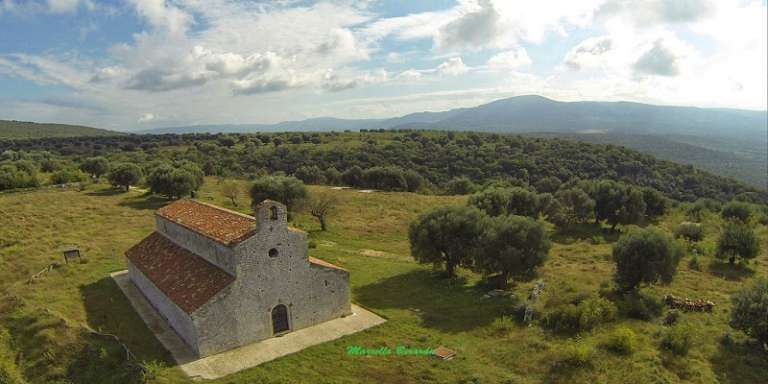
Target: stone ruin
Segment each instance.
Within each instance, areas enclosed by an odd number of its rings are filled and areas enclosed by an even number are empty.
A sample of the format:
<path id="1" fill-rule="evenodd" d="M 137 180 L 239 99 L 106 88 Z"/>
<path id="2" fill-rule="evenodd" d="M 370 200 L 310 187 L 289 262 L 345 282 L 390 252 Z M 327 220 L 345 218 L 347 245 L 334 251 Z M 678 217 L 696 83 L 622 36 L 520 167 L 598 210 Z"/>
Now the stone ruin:
<path id="1" fill-rule="evenodd" d="M 686 312 L 712 312 L 715 305 L 712 301 L 700 299 L 679 298 L 673 295 L 665 295 L 664 300 L 665 304 L 672 308 L 679 309 Z"/>

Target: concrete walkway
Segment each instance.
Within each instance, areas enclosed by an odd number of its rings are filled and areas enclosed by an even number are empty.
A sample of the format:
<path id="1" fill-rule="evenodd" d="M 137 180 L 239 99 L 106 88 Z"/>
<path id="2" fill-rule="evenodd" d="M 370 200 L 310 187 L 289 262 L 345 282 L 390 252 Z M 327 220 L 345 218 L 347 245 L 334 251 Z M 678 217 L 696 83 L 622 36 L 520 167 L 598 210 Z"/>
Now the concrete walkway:
<path id="1" fill-rule="evenodd" d="M 134 308 L 162 344 L 168 349 L 183 371 L 192 378 L 207 379 L 216 379 L 302 350 L 308 347 L 343 337 L 383 323 L 385 320 L 369 311 L 352 304 L 352 315 L 288 333 L 282 336 L 268 339 L 214 355 L 199 359 L 194 354 L 134 285 L 129 279 L 127 271 L 120 271 L 111 274 L 111 276 L 129 300 Z"/>

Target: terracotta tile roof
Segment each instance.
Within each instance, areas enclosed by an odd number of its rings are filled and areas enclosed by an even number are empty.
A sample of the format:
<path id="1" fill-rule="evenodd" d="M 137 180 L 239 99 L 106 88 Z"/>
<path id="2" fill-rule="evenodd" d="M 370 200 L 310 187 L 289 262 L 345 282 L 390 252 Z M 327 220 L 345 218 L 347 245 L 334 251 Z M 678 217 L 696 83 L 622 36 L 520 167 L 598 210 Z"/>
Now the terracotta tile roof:
<path id="1" fill-rule="evenodd" d="M 191 313 L 207 302 L 221 290 L 234 281 L 234 277 L 202 258 L 175 244 L 157 232 L 154 232 L 126 252 L 126 257 L 159 289 L 185 312 Z"/>
<path id="2" fill-rule="evenodd" d="M 334 264 L 325 261 L 320 259 L 315 258 L 310 256 L 309 259 L 309 263 L 329 268 L 345 271 L 347 271 L 347 270 Z"/>
<path id="3" fill-rule="evenodd" d="M 256 231 L 256 221 L 254 217 L 230 210 L 189 199 L 180 199 L 158 210 L 156 214 L 160 216 L 226 245 L 234 244 L 246 239 Z"/>

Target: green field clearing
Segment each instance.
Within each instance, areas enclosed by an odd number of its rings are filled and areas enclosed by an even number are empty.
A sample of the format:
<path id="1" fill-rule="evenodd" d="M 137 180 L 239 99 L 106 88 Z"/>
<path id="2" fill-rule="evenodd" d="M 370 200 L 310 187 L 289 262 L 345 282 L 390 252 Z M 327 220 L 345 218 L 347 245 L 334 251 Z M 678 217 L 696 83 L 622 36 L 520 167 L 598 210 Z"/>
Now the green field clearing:
<path id="1" fill-rule="evenodd" d="M 338 209 L 329 221 L 329 231 L 320 232 L 317 220 L 302 212 L 293 224 L 307 231 L 314 246 L 308 254 L 337 264 L 350 270 L 353 301 L 389 319 L 385 324 L 212 382 L 240 384 L 263 383 L 635 383 L 764 383 L 768 377 L 768 356 L 742 334 L 729 327 L 730 295 L 755 277 L 768 275 L 767 226 L 757 226 L 763 249 L 748 269 L 733 270 L 708 255 L 700 256 L 701 272 L 688 267 L 689 254 L 681 262 L 673 284 L 647 288 L 654 293 L 712 300 L 717 304 L 713 313 L 686 313 L 678 320 L 692 326 L 694 343 L 689 355 L 681 357 L 659 350 L 663 317 L 648 322 L 623 318 L 580 335 L 562 335 L 522 323 L 512 308 L 526 298 L 535 281 L 515 282 L 512 298 L 483 298 L 479 275 L 461 269 L 458 283 L 443 279 L 428 265 L 415 264 L 409 253 L 407 226 L 418 214 L 440 205 L 465 203 L 463 196 L 431 196 L 408 193 L 362 193 L 356 190 L 309 185 L 311 195 L 332 194 L 338 198 Z M 139 376 L 124 363 L 124 350 L 113 340 L 87 333 L 88 328 L 118 336 L 153 373 L 148 383 L 190 383 L 138 316 L 108 274 L 125 268 L 124 251 L 153 230 L 153 212 L 168 201 L 137 191 L 119 193 L 100 183 L 81 190 L 56 189 L 0 194 L 0 291 L 0 358 L 7 354 L 30 383 L 138 383 Z M 580 231 L 554 234 L 550 258 L 538 272 L 550 292 L 597 291 L 612 275 L 611 247 L 617 236 L 608 230 L 586 226 Z M 405 346 L 431 349 L 441 344 L 457 351 L 457 357 L 447 362 L 424 356 L 349 356 L 345 348 L 355 345 L 371 348 Z M 589 366 L 566 369 L 554 365 L 564 346 L 574 339 L 596 347 Z M 638 336 L 638 351 L 628 356 L 617 355 L 600 346 L 617 325 L 629 326 Z M 198 199 L 248 213 L 250 206 L 245 180 L 237 206 L 221 194 L 217 178 L 208 177 Z M 29 285 L 26 279 L 52 262 L 62 261 L 60 249 L 67 244 L 79 244 L 86 261 L 53 269 Z M 720 218 L 706 216 L 704 248 L 714 249 Z M 686 218 L 677 209 L 659 219 L 658 226 L 670 230 Z M 720 342 L 725 333 L 732 335 L 733 343 Z"/>

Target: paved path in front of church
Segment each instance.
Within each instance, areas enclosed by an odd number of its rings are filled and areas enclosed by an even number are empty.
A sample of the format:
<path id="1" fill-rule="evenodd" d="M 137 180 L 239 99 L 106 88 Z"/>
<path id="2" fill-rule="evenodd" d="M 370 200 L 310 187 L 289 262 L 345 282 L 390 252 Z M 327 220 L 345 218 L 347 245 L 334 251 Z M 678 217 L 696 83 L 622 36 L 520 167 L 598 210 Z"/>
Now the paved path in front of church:
<path id="1" fill-rule="evenodd" d="M 279 337 L 272 338 L 203 358 L 198 358 L 172 329 L 162 317 L 131 282 L 126 271 L 111 273 L 111 276 L 129 300 L 134 308 L 157 338 L 173 356 L 183 371 L 193 379 L 216 379 L 302 350 L 308 347 L 330 341 L 384 323 L 384 319 L 371 312 L 353 304 L 350 306 L 354 314 L 291 332 Z"/>

